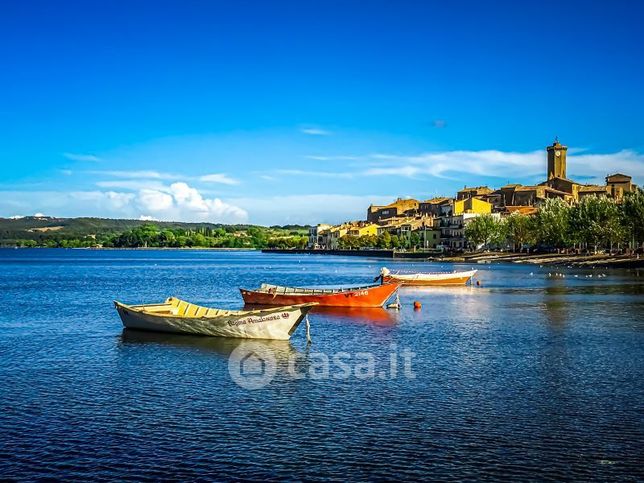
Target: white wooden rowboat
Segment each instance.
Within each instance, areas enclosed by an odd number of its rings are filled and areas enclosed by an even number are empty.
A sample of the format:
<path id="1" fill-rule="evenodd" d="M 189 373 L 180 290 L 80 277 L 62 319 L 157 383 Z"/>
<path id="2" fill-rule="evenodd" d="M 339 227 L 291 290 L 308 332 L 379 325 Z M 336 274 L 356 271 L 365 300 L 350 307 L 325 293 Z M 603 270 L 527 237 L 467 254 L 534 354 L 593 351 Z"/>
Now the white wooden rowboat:
<path id="1" fill-rule="evenodd" d="M 115 301 L 114 303 L 125 328 L 132 329 L 164 332 L 205 335 L 223 337 L 288 340 L 310 310 L 316 304 L 312 303 L 246 311 L 235 311 L 204 307 L 184 301 L 171 296 L 164 303 L 140 305 L 128 305 Z"/>
<path id="2" fill-rule="evenodd" d="M 380 273 L 384 283 L 398 283 L 409 286 L 431 286 L 454 285 L 465 285 L 477 272 L 477 270 L 458 272 L 417 273 L 409 274 L 393 273 L 384 266 Z"/>

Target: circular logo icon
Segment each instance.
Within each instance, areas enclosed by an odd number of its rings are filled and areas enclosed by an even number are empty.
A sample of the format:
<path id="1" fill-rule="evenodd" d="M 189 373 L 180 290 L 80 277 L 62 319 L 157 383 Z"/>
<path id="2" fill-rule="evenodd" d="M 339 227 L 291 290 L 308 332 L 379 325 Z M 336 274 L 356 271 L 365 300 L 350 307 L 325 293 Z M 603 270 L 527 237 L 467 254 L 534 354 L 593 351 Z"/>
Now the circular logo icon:
<path id="1" fill-rule="evenodd" d="M 249 342 L 241 342 L 231 353 L 228 362 L 228 367 L 229 373 L 233 381 L 238 385 L 246 389 L 253 390 L 263 388 L 271 382 L 276 372 L 276 360 L 272 351 L 265 345 L 260 342 L 253 341 Z"/>

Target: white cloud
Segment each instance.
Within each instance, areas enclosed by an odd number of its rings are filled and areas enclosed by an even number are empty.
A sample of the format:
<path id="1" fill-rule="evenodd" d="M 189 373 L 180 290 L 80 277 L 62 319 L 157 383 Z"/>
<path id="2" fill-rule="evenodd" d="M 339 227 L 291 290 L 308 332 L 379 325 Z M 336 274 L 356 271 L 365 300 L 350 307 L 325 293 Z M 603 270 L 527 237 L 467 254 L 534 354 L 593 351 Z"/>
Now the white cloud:
<path id="1" fill-rule="evenodd" d="M 365 170 L 362 174 L 372 176 L 388 176 L 417 177 L 425 175 L 448 179 L 453 174 L 496 177 L 508 180 L 539 176 L 545 177 L 547 161 L 546 152 L 542 150 L 522 153 L 493 150 L 469 151 L 462 150 L 426 153 L 415 155 L 377 154 L 370 156 L 380 163 Z M 577 176 L 582 177 L 589 177 L 599 182 L 609 173 L 620 172 L 633 176 L 636 183 L 644 177 L 644 154 L 629 150 L 623 150 L 615 153 L 601 154 L 572 154 L 568 156 L 568 176 L 573 179 Z"/>
<path id="2" fill-rule="evenodd" d="M 217 183 L 229 185 L 238 185 L 240 181 L 223 173 L 217 173 L 198 176 L 193 176 L 169 173 L 152 170 L 103 170 L 101 171 L 89 171 L 89 173 L 99 175 L 128 180 L 138 180 L 134 182 L 141 182 L 141 180 L 193 180 L 208 183 Z M 104 187 L 123 187 L 127 189 L 127 184 L 121 181 L 100 181 L 98 185 Z"/>
<path id="3" fill-rule="evenodd" d="M 143 189 L 139 191 L 137 198 L 137 202 L 141 209 L 147 212 L 162 212 L 170 210 L 173 206 L 174 200 L 172 196 L 161 191 L 147 189 Z"/>
<path id="4" fill-rule="evenodd" d="M 572 174 L 574 180 L 574 175 L 581 176 L 594 176 L 595 182 L 603 182 L 606 175 L 618 172 L 632 176 L 637 184 L 641 185 L 644 180 L 644 154 L 631 150 L 622 150 L 618 152 L 607 154 L 577 154 L 568 156 L 568 172 Z"/>
<path id="5" fill-rule="evenodd" d="M 96 182 L 96 186 L 103 188 L 121 189 L 130 190 L 155 189 L 162 189 L 165 185 L 160 181 L 149 181 L 144 180 L 140 181 L 136 180 L 116 180 L 114 181 L 100 181 Z"/>
<path id="6" fill-rule="evenodd" d="M 177 182 L 160 189 L 143 189 L 138 192 L 135 201 L 141 212 L 150 213 L 159 219 L 167 220 L 225 222 L 235 223 L 248 221 L 248 212 L 236 206 L 227 203 L 218 198 L 206 198 L 196 189 L 183 182 Z"/>
<path id="7" fill-rule="evenodd" d="M 198 177 L 200 181 L 210 183 L 218 183 L 230 185 L 235 185 L 239 184 L 239 180 L 230 177 L 225 174 L 219 173 L 214 174 L 209 174 Z"/>
<path id="8" fill-rule="evenodd" d="M 152 170 L 106 170 L 102 171 L 93 171 L 90 173 L 118 178 L 133 179 L 155 179 L 164 180 L 175 179 L 181 176 L 168 173 L 165 173 Z"/>
<path id="9" fill-rule="evenodd" d="M 274 172 L 280 175 L 295 176 L 306 176 L 328 178 L 349 178 L 353 177 L 354 173 L 344 172 L 322 171 L 311 171 L 296 169 L 281 169 Z"/>
<path id="10" fill-rule="evenodd" d="M 158 221 L 157 219 L 152 216 L 148 215 L 141 215 L 139 218 L 139 220 L 144 221 Z"/>
<path id="11" fill-rule="evenodd" d="M 99 160 L 101 159 L 94 155 L 88 154 L 83 154 L 73 153 L 65 152 L 67 153 L 63 153 L 63 156 L 68 159 L 73 161 L 90 162 L 96 162 L 101 161 Z"/>
<path id="12" fill-rule="evenodd" d="M 248 221 L 247 211 L 235 205 L 225 202 L 218 198 L 206 198 L 196 189 L 183 182 L 177 182 L 169 186 L 159 185 L 158 189 L 144 188 L 134 192 L 104 191 L 99 190 L 66 192 L 50 191 L 4 191 L 0 197 L 0 213 L 20 211 L 24 213 L 42 209 L 52 213 L 56 216 L 91 216 L 134 219 L 151 216 L 159 220 L 169 221 L 239 223 Z"/>
<path id="13" fill-rule="evenodd" d="M 366 170 L 363 174 L 369 176 L 385 176 L 392 175 L 408 177 L 413 177 L 419 174 L 421 170 L 417 167 L 411 166 L 400 166 L 402 167 L 379 168 L 371 168 Z"/>
<path id="14" fill-rule="evenodd" d="M 330 131 L 323 129 L 315 127 L 302 127 L 304 128 L 300 128 L 300 132 L 304 134 L 316 136 L 327 136 L 332 134 Z"/>

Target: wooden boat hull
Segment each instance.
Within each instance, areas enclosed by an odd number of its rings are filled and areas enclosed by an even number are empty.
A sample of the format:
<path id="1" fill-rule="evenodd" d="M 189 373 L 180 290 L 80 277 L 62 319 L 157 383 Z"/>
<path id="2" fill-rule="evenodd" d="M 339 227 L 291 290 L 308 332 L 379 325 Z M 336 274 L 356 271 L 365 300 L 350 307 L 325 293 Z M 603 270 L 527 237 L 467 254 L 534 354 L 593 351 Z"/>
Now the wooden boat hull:
<path id="1" fill-rule="evenodd" d="M 380 285 L 342 290 L 334 293 L 317 293 L 312 289 L 303 289 L 284 287 L 278 287 L 274 293 L 264 290 L 253 290 L 239 289 L 246 304 L 257 305 L 289 305 L 313 303 L 323 307 L 382 307 L 399 287 L 398 283 Z M 297 290 L 311 291 L 313 293 L 297 293 Z M 287 289 L 286 293 L 280 293 L 281 289 Z M 289 293 L 288 289 L 294 291 Z"/>
<path id="2" fill-rule="evenodd" d="M 307 304 L 296 306 L 247 311 L 228 311 L 197 306 L 174 298 L 170 298 L 161 304 L 139 305 L 129 306 L 116 301 L 114 303 L 125 328 L 150 331 L 222 337 L 264 339 L 288 340 L 314 304 Z M 190 307 L 186 313 L 181 313 L 182 303 Z"/>
<path id="3" fill-rule="evenodd" d="M 407 286 L 436 286 L 463 285 L 467 284 L 476 273 L 477 270 L 462 272 L 426 274 L 422 273 L 416 274 L 391 274 L 383 275 L 383 283 L 398 283 Z"/>

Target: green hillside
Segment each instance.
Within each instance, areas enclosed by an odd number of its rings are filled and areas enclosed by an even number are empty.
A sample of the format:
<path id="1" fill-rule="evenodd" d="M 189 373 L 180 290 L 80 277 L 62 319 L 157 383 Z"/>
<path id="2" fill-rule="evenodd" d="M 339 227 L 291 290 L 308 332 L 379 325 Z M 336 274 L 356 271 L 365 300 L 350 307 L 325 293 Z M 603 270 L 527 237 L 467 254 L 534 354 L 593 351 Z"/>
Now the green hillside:
<path id="1" fill-rule="evenodd" d="M 309 227 L 296 225 L 267 227 L 248 225 L 228 225 L 208 223 L 154 222 L 137 220 L 117 219 L 86 218 L 23 217 L 21 218 L 0 218 L 0 246 L 19 247 L 113 247 L 117 248 L 162 247 L 174 248 L 193 247 L 230 248 L 301 247 L 305 245 Z"/>

